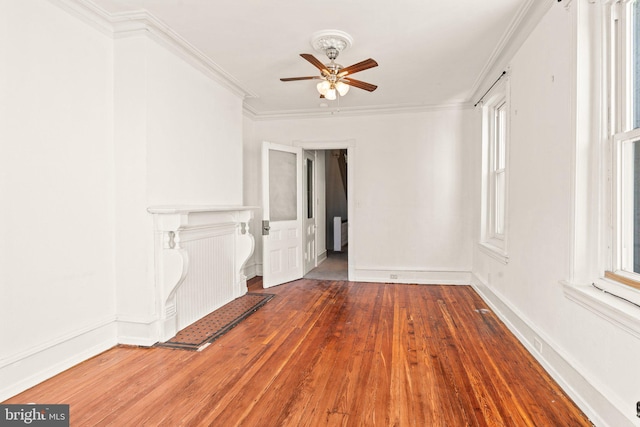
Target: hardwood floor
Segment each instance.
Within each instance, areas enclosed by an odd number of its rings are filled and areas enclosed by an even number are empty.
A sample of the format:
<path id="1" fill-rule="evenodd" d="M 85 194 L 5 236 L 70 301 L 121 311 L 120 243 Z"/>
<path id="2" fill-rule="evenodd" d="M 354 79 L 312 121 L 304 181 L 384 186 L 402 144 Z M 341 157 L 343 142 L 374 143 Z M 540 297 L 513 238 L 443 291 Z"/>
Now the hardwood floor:
<path id="1" fill-rule="evenodd" d="M 263 291 L 259 280 L 250 282 L 250 291 L 277 294 L 270 302 L 201 352 L 155 348 L 115 347 L 5 402 L 10 403 L 70 403 L 71 426 L 113 425 L 118 426 L 334 426 L 590 426 L 589 421 L 489 309 L 469 286 L 428 286 L 301 280 Z"/>

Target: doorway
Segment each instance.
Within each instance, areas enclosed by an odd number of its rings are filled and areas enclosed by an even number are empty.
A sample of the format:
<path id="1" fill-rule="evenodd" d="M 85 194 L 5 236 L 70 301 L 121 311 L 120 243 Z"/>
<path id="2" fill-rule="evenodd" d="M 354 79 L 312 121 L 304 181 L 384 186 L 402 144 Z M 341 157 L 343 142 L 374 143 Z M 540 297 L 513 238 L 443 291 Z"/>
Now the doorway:
<path id="1" fill-rule="evenodd" d="M 317 264 L 311 269 L 305 269 L 305 278 L 325 280 L 341 280 L 345 281 L 349 279 L 349 243 L 348 239 L 349 227 L 348 190 L 349 186 L 348 171 L 348 150 L 344 148 L 335 148 L 310 151 L 305 153 L 312 153 L 318 161 L 318 172 L 314 179 L 315 183 L 313 190 L 307 188 L 307 193 L 314 192 L 319 199 L 316 204 L 319 210 L 324 209 L 316 215 L 320 231 L 317 242 L 318 250 Z"/>
<path id="2" fill-rule="evenodd" d="M 342 248 L 331 252 L 341 252 L 333 260 L 337 261 L 342 257 L 342 266 L 347 265 L 346 280 L 354 278 L 353 262 L 357 245 L 353 238 L 353 223 L 346 220 L 354 217 L 354 176 L 355 142 L 351 140 L 335 142 L 294 142 L 291 147 L 264 141 L 262 148 L 262 180 L 263 218 L 262 225 L 263 287 L 270 287 L 301 278 L 310 270 L 325 262 L 329 254 L 326 242 L 326 227 L 324 161 L 327 150 L 340 150 L 344 155 L 343 172 L 340 179 L 343 195 L 346 194 L 346 215 L 344 226 L 340 228 L 348 243 L 344 248 L 349 250 L 346 258 Z M 313 206 L 313 211 L 304 206 L 305 200 Z M 341 279 L 344 278 L 344 267 L 341 267 L 342 273 Z M 322 153 L 318 162 L 318 152 Z M 326 263 L 324 269 L 332 265 Z M 348 157 L 349 167 L 345 166 Z"/>

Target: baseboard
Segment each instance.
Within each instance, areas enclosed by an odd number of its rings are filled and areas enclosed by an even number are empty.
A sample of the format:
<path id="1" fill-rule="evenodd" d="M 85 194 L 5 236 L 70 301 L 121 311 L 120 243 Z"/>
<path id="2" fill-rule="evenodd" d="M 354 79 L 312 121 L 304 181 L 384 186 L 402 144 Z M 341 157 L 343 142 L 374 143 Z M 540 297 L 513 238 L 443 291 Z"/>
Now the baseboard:
<path id="1" fill-rule="evenodd" d="M 28 350 L 8 359 L 4 360 L 0 368 L 0 401 L 3 401 L 68 369 L 117 345 L 115 319 L 110 318 Z"/>
<path id="2" fill-rule="evenodd" d="M 246 279 L 250 279 L 259 275 L 257 272 L 257 265 L 254 263 L 246 265 L 245 264 L 244 271 L 244 275 L 248 278 Z"/>
<path id="3" fill-rule="evenodd" d="M 322 262 L 327 259 L 327 252 L 325 249 L 324 251 L 318 254 L 317 259 L 317 263 L 318 265 Z"/>
<path id="4" fill-rule="evenodd" d="M 365 268 L 355 268 L 353 277 L 349 277 L 351 281 L 365 282 L 386 283 L 421 284 L 470 285 L 471 273 L 468 271 L 440 271 L 436 270 L 430 271 L 425 271 L 370 269 Z"/>
<path id="5" fill-rule="evenodd" d="M 471 284 L 476 291 L 508 328 L 587 416 L 591 422 L 598 426 L 624 426 L 633 424 L 607 395 L 603 393 L 603 388 L 593 384 L 581 373 L 579 361 L 567 354 L 520 312 L 516 308 L 512 307 L 506 299 L 493 290 L 477 276 L 473 274 Z"/>
<path id="6" fill-rule="evenodd" d="M 125 318 L 118 318 L 117 323 L 117 329 L 118 343 L 122 344 L 149 347 L 160 341 L 160 320 L 156 320 Z"/>

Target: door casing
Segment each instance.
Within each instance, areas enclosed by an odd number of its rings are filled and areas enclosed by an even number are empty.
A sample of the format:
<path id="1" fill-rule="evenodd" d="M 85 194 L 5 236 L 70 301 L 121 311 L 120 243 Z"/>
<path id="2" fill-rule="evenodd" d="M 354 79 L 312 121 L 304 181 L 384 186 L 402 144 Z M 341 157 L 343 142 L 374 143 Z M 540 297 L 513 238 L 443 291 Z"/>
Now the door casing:
<path id="1" fill-rule="evenodd" d="M 354 227 L 357 220 L 355 212 L 355 208 L 358 204 L 355 194 L 355 179 L 356 157 L 356 143 L 355 139 L 349 139 L 345 140 L 325 141 L 294 141 L 293 146 L 299 147 L 306 151 L 314 150 L 319 151 L 323 150 L 346 149 L 348 162 L 347 173 L 347 197 L 348 223 L 348 238 L 349 246 L 348 269 L 348 280 L 356 280 L 355 269 L 355 261 L 357 258 L 357 242 L 354 236 Z"/>

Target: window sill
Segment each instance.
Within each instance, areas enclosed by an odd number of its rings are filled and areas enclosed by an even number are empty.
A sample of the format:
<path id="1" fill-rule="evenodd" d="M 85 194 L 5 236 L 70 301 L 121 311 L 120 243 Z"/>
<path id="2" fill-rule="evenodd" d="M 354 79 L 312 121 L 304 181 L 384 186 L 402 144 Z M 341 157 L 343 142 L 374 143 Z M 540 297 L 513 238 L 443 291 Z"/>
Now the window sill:
<path id="1" fill-rule="evenodd" d="M 484 253 L 501 262 L 506 265 L 509 261 L 509 258 L 507 254 L 503 249 L 491 244 L 487 242 L 479 242 L 478 245 L 479 249 Z"/>
<path id="2" fill-rule="evenodd" d="M 605 271 L 605 279 L 628 286 L 640 290 L 640 283 L 629 275 L 623 272 L 617 273 L 610 271 Z"/>
<path id="3" fill-rule="evenodd" d="M 626 331 L 637 338 L 640 338 L 640 308 L 628 302 L 600 290 L 593 286 L 576 285 L 563 281 L 564 294 L 570 300 L 580 305 L 595 314 Z M 594 284 L 599 287 L 599 283 L 604 282 L 604 279 Z"/>

